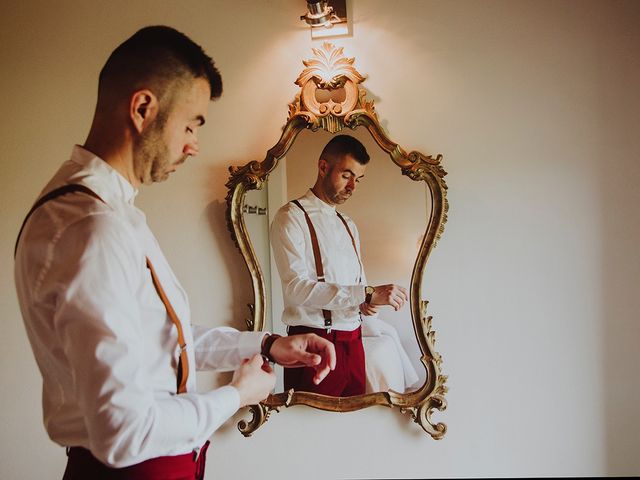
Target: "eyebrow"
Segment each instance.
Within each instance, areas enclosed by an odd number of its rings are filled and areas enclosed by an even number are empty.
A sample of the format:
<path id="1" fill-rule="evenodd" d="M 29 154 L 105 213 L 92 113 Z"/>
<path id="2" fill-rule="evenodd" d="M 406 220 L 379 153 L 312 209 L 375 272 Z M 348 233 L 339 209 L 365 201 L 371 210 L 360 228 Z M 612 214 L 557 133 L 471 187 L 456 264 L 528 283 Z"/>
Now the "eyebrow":
<path id="1" fill-rule="evenodd" d="M 359 179 L 364 177 L 364 175 L 362 175 L 358 177 L 354 172 L 349 169 L 345 169 L 344 171 L 343 169 L 343 173 L 346 172 L 350 173 L 353 176 Z"/>

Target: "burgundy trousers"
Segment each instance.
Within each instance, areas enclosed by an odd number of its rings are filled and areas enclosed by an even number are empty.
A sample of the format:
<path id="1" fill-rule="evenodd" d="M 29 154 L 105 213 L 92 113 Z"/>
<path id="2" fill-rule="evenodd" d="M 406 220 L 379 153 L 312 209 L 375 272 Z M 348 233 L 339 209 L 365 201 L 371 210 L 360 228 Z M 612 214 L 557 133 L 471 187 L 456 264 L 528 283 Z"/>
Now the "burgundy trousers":
<path id="1" fill-rule="evenodd" d="M 202 480 L 204 476 L 206 456 L 206 451 L 209 445 L 208 440 L 200 451 L 198 457 L 193 453 L 175 456 L 169 456 L 154 458 L 125 468 L 112 468 L 105 465 L 93 456 L 89 450 L 79 447 L 71 447 L 68 452 L 68 461 L 63 480 Z"/>
<path id="2" fill-rule="evenodd" d="M 325 395 L 346 397 L 364 394 L 366 387 L 365 357 L 362 341 L 361 328 L 351 331 L 342 331 L 332 330 L 329 334 L 325 329 L 299 326 L 288 327 L 288 334 L 292 335 L 308 333 L 314 333 L 332 342 L 335 346 L 337 359 L 335 370 L 331 371 L 320 384 L 316 385 L 312 382 L 316 371 L 312 367 L 284 368 L 284 386 L 285 390 L 293 389 L 299 391 L 311 392 Z"/>

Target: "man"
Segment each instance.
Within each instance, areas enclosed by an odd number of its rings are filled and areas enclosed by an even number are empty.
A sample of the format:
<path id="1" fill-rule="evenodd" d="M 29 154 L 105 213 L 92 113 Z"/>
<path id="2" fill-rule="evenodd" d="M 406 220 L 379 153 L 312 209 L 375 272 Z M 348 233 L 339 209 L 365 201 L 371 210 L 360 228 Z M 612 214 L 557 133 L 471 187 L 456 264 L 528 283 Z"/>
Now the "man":
<path id="1" fill-rule="evenodd" d="M 271 228 L 271 242 L 275 260 L 281 278 L 284 301 L 283 321 L 290 336 L 314 333 L 334 343 L 337 357 L 336 367 L 320 385 L 314 382 L 314 371 L 310 368 L 287 369 L 284 373 L 284 385 L 287 390 L 291 388 L 334 396 L 349 396 L 365 394 L 366 377 L 360 315 L 373 315 L 382 305 L 390 305 L 396 310 L 401 309 L 409 296 L 403 287 L 391 284 L 375 286 L 367 286 L 361 261 L 358 230 L 352 220 L 336 211 L 336 206 L 344 203 L 351 197 L 364 174 L 369 157 L 364 146 L 355 138 L 345 135 L 337 135 L 328 142 L 320 155 L 315 185 L 302 197 L 282 207 L 275 216 Z"/>
<path id="2" fill-rule="evenodd" d="M 210 329 L 191 325 L 187 298 L 146 223 L 144 214 L 132 204 L 140 185 L 166 180 L 185 159 L 198 153 L 197 131 L 206 121 L 209 102 L 222 94 L 221 78 L 212 61 L 196 43 L 174 29 L 160 26 L 143 28 L 115 49 L 100 73 L 97 108 L 85 145 L 74 147 L 71 157 L 56 173 L 25 220 L 16 245 L 15 281 L 25 325 L 43 380 L 44 423 L 51 440 L 69 449 L 65 479 L 202 479 L 207 438 L 240 407 L 264 400 L 274 385 L 274 374 L 261 355 L 287 366 L 305 365 L 315 369 L 315 382 L 320 382 L 334 365 L 336 356 L 330 343 L 312 335 L 298 341 L 258 332 L 241 332 L 228 328 Z M 230 385 L 205 393 L 197 393 L 194 369 L 236 370 Z"/>

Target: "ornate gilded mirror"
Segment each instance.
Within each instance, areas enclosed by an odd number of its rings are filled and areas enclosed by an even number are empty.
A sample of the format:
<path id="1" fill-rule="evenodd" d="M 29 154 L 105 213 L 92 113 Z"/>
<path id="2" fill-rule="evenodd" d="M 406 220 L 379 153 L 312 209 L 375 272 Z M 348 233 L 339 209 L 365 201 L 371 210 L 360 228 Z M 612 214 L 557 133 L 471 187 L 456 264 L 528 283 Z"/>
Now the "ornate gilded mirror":
<path id="1" fill-rule="evenodd" d="M 442 356 L 435 351 L 435 333 L 421 292 L 427 260 L 443 232 L 448 207 L 441 155 L 428 156 L 416 151 L 407 152 L 388 138 L 378 119 L 373 102 L 366 99 L 366 91 L 361 85 L 364 79 L 353 66 L 354 59 L 345 57 L 341 48 L 326 43 L 319 49 L 313 49 L 314 58 L 304 61 L 305 68 L 296 81 L 301 90 L 289 106 L 289 114 L 280 139 L 267 153 L 263 161 L 252 161 L 241 167 L 230 167 L 227 200 L 228 228 L 250 272 L 254 295 L 247 324 L 250 330 L 284 331 L 278 315 L 282 305 L 276 273 L 270 264 L 268 231 L 272 215 L 283 204 L 298 197 L 313 184 L 320 148 L 335 134 L 348 133 L 364 143 L 371 157 L 365 181 L 343 210 L 356 222 L 360 231 L 362 259 L 369 280 L 378 278 L 405 285 L 410 293 L 408 304 L 398 311 L 385 311 L 368 337 L 363 336 L 368 371 L 379 372 L 381 378 L 396 378 L 390 382 L 378 381 L 372 375 L 367 394 L 349 397 L 333 397 L 297 390 L 282 391 L 281 385 L 262 403 L 251 407 L 252 419 L 239 422 L 238 428 L 248 437 L 268 419 L 273 410 L 299 405 L 305 405 L 328 411 L 348 412 L 376 405 L 395 407 L 407 414 L 435 439 L 442 439 L 446 432 L 446 424 L 432 422 L 432 411 L 446 409 L 446 376 L 441 373 Z M 392 332 L 397 350 L 381 341 L 376 325 Z M 400 373 L 385 375 L 394 363 L 400 366 Z"/>

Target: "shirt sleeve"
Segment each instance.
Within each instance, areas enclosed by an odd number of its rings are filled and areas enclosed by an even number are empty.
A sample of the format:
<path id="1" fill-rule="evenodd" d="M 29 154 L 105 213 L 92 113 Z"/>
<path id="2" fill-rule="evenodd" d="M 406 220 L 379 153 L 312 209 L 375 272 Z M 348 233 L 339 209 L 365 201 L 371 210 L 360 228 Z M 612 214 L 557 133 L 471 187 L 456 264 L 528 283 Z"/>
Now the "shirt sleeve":
<path id="1" fill-rule="evenodd" d="M 285 301 L 290 304 L 329 310 L 338 310 L 360 305 L 365 299 L 364 287 L 360 285 L 342 285 L 326 282 L 318 282 L 316 271 L 310 272 L 307 261 L 307 256 L 312 254 L 311 247 L 306 240 L 308 228 L 304 220 L 291 212 L 290 206 L 286 205 L 276 215 L 272 223 L 270 234 L 271 244 L 276 265 L 282 282 Z"/>
<path id="2" fill-rule="evenodd" d="M 226 371 L 234 370 L 240 366 L 242 360 L 252 357 L 261 352 L 261 344 L 266 332 L 242 332 L 230 327 L 223 327 L 211 328 L 192 324 L 192 329 L 194 340 L 196 364 L 196 369 L 201 370 Z"/>
<path id="3" fill-rule="evenodd" d="M 202 445 L 239 407 L 240 397 L 235 387 L 227 386 L 202 394 L 196 393 L 176 394 L 155 391 L 150 382 L 151 373 L 140 366 L 145 364 L 145 331 L 136 299 L 137 284 L 144 270 L 144 258 L 131 231 L 114 215 L 101 213 L 86 217 L 65 229 L 55 247 L 54 263 L 50 268 L 57 306 L 53 321 L 58 340 L 68 361 L 75 399 L 81 410 L 89 437 L 88 447 L 99 460 L 113 467 L 124 467 L 150 458 L 189 451 L 196 445 Z"/>

